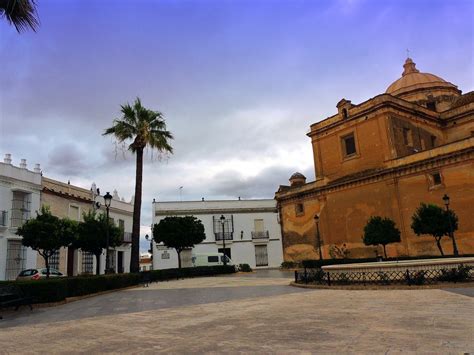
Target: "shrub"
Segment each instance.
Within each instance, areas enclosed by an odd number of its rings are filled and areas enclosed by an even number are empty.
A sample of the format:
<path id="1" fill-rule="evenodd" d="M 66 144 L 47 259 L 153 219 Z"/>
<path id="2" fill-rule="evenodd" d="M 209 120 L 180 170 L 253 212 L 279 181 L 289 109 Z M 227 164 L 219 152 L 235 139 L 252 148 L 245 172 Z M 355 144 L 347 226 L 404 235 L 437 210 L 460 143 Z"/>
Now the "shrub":
<path id="1" fill-rule="evenodd" d="M 32 298 L 34 303 L 38 303 L 59 302 L 64 300 L 67 296 L 67 286 L 66 279 L 56 278 L 58 279 L 45 279 L 37 280 L 19 281 L 15 283 L 21 290 L 25 296 Z"/>
<path id="2" fill-rule="evenodd" d="M 298 263 L 297 262 L 289 261 L 285 261 L 283 262 L 282 262 L 280 267 L 284 269 L 290 269 L 298 267 Z"/>
<path id="3" fill-rule="evenodd" d="M 239 271 L 244 272 L 252 272 L 252 269 L 249 264 L 239 264 Z"/>
<path id="4" fill-rule="evenodd" d="M 470 272 L 473 268 L 469 266 L 459 265 L 458 268 L 447 269 L 443 269 L 441 270 L 441 274 L 438 278 L 439 281 L 458 282 L 466 281 L 470 279 Z"/>

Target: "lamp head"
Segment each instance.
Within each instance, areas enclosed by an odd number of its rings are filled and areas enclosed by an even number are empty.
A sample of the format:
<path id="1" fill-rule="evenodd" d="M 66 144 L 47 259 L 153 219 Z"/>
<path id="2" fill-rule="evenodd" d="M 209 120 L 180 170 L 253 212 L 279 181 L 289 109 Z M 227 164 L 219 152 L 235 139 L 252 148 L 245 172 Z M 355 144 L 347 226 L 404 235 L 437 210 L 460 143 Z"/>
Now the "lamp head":
<path id="1" fill-rule="evenodd" d="M 105 205 L 107 208 L 110 207 L 112 199 L 112 194 L 111 196 L 109 192 L 107 192 L 104 196 L 104 201 Z"/>
<path id="2" fill-rule="evenodd" d="M 450 201 L 450 199 L 448 195 L 446 194 L 445 194 L 442 199 L 443 199 L 445 205 L 448 206 Z"/>
<path id="3" fill-rule="evenodd" d="M 220 220 L 222 224 L 225 222 L 225 216 L 223 215 L 221 215 Z"/>
<path id="4" fill-rule="evenodd" d="M 314 218 L 317 223 L 319 220 L 319 215 L 317 214 L 315 214 Z"/>

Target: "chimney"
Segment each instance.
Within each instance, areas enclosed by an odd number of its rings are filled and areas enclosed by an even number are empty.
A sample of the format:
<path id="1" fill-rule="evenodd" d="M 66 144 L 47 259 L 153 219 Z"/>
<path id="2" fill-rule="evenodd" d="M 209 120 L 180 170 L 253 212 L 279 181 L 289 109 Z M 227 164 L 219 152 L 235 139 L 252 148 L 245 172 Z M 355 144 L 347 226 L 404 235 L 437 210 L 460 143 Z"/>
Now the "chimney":
<path id="1" fill-rule="evenodd" d="M 40 164 L 35 164 L 34 172 L 37 173 L 41 173 L 41 171 Z"/>
<path id="2" fill-rule="evenodd" d="M 11 158 L 11 154 L 5 154 L 4 161 L 5 164 L 11 164 L 12 160 Z"/>
<path id="3" fill-rule="evenodd" d="M 27 167 L 26 159 L 21 159 L 20 168 L 22 169 L 26 169 Z"/>

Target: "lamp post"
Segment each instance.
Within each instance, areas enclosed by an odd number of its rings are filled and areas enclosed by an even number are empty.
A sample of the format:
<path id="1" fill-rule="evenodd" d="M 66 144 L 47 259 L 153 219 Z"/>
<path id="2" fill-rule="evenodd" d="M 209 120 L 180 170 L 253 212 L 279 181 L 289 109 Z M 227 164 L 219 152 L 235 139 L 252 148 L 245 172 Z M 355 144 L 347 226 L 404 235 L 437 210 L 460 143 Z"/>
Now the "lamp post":
<path id="1" fill-rule="evenodd" d="M 319 216 L 316 214 L 314 217 L 314 218 L 316 225 L 316 238 L 318 246 L 319 254 L 320 261 L 321 260 L 323 260 L 322 252 L 321 247 L 321 239 L 319 227 Z"/>
<path id="2" fill-rule="evenodd" d="M 445 194 L 442 199 L 443 199 L 446 209 L 447 213 L 447 217 L 449 222 L 449 236 L 452 240 L 453 246 L 453 252 L 454 256 L 458 256 L 459 254 L 456 243 L 454 238 L 453 229 L 451 218 L 451 214 L 449 208 L 450 199 L 448 195 L 446 194 Z"/>
<path id="3" fill-rule="evenodd" d="M 224 266 L 228 265 L 227 264 L 227 260 L 225 252 L 226 248 L 225 243 L 225 216 L 223 215 L 222 214 L 220 218 L 222 229 L 222 234 L 224 257 Z"/>
<path id="4" fill-rule="evenodd" d="M 104 202 L 106 209 L 106 221 L 107 225 L 106 230 L 106 260 L 105 273 L 109 273 L 109 209 L 111 204 L 112 196 L 108 191 L 104 196 Z"/>

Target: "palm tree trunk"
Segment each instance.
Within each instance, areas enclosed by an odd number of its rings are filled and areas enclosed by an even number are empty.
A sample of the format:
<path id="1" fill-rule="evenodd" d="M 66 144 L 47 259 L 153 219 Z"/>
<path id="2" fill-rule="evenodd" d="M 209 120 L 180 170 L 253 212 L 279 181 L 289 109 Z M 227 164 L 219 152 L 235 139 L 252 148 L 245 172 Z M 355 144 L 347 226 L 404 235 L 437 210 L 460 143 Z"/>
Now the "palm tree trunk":
<path id="1" fill-rule="evenodd" d="M 143 148 L 139 148 L 136 152 L 136 180 L 134 202 L 133 222 L 132 233 L 131 259 L 130 266 L 130 272 L 135 273 L 139 273 L 139 259 L 140 225 L 141 209 L 142 191 L 143 169 Z"/>
<path id="2" fill-rule="evenodd" d="M 384 255 L 385 259 L 387 259 L 386 246 L 387 245 L 383 244 Z"/>

